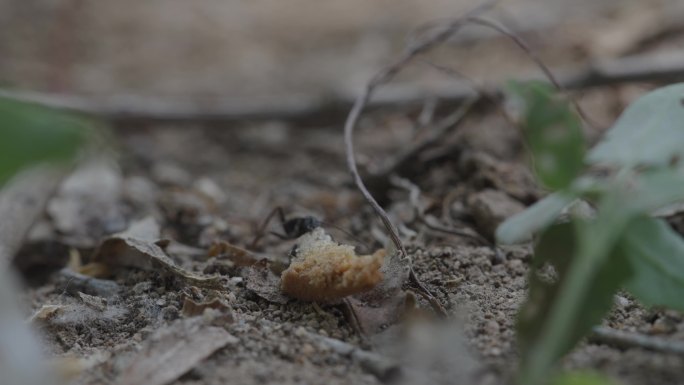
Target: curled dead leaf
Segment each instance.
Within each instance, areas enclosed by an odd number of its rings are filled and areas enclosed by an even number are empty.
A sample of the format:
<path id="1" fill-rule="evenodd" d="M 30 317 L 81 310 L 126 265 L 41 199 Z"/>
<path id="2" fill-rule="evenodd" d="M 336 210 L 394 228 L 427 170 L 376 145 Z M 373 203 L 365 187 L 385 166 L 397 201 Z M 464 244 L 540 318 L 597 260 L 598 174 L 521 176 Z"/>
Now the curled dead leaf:
<path id="1" fill-rule="evenodd" d="M 131 225 L 127 231 L 113 235 L 103 241 L 95 253 L 93 260 L 110 265 L 132 267 L 147 270 L 161 269 L 186 283 L 194 286 L 218 289 L 223 288 L 223 284 L 219 276 L 206 276 L 188 271 L 177 265 L 173 261 L 165 252 L 163 248 L 169 244 L 168 240 L 160 239 L 160 229 L 153 217 L 147 217 Z"/>

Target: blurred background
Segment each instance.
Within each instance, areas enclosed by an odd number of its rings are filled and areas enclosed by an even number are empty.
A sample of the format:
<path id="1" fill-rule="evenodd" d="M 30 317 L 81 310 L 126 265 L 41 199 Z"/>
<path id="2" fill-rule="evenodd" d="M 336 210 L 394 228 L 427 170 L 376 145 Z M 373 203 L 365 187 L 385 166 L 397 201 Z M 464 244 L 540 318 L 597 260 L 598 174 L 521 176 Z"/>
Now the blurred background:
<path id="1" fill-rule="evenodd" d="M 452 20 L 480 3 L 472 0 L 87 0 L 0 0 L 0 94 L 80 108 L 106 119 L 111 129 L 85 152 L 79 165 L 43 188 L 46 211 L 35 210 L 16 240 L 14 266 L 27 286 L 19 297 L 22 311 L 14 320 L 21 328 L 30 313 L 43 334 L 41 349 L 53 357 L 75 359 L 74 384 L 102 383 L 102 379 L 121 379 L 155 330 L 179 324 L 187 297 L 198 301 L 218 298 L 228 304 L 223 311 L 241 321 L 225 328 L 241 340 L 205 361 L 207 354 L 190 363 L 176 384 L 214 384 L 245 377 L 245 383 L 377 384 L 381 383 L 346 352 L 339 353 L 298 332 L 303 329 L 360 347 L 363 342 L 342 311 L 330 305 L 270 302 L 232 262 L 206 253 L 216 243 L 225 242 L 286 265 L 295 241 L 265 236 L 258 245 L 251 240 L 273 207 L 282 206 L 287 216 L 314 215 L 336 239 L 370 251 L 390 244 L 385 230 L 353 184 L 346 166 L 342 127 L 352 102 L 372 75 L 402 52 L 411 33 L 424 24 Z M 489 248 L 496 225 L 546 194 L 535 184 L 518 131 L 498 113 L 498 105 L 482 98 L 465 118 L 440 131 L 440 123 L 464 101 L 432 98 L 430 94 L 450 92 L 471 82 L 497 86 L 510 79 L 542 77 L 540 69 L 511 40 L 483 27 L 470 26 L 414 63 L 382 91 L 413 103 L 363 115 L 355 134 L 357 162 L 363 176 L 378 182 L 372 188 L 414 253 L 416 273 L 452 314 L 467 314 L 463 332 L 467 345 L 490 370 L 481 383 L 493 384 L 516 369 L 515 326 L 517 307 L 525 297 L 529 251 L 515 250 L 502 259 Z M 591 78 L 570 92 L 590 118 L 584 131 L 593 143 L 631 101 L 649 90 L 682 77 L 684 58 L 684 0 L 503 0 L 487 15 L 516 32 L 562 80 L 599 63 L 610 63 L 609 70 L 646 73 L 645 82 L 621 79 L 605 85 Z M 110 265 L 103 271 L 91 270 L 101 243 L 147 215 L 159 224 L 159 238 L 174 240 L 173 262 L 190 272 L 229 278 L 229 290 L 199 289 L 158 271 Z M 566 362 L 567 368 L 597 368 L 629 384 L 680 384 L 684 361 L 648 352 L 631 352 L 589 344 L 577 350 Z M 624 315 L 614 325 L 658 333 L 682 333 L 684 317 L 642 310 L 632 299 L 623 298 Z M 97 302 L 79 292 L 96 281 L 115 288 L 122 301 Z M 651 70 L 663 64 L 678 64 L 678 76 L 658 77 Z M 396 173 L 419 188 L 417 197 L 391 180 Z M 427 344 L 460 348 L 434 333 Z M 418 149 L 396 169 L 406 149 Z M 434 69 L 431 63 L 450 68 L 451 75 Z M 266 229 L 280 232 L 282 226 L 274 220 Z M 2 354 L 16 348 L 0 344 L 0 365 Z M 444 376 L 442 383 L 454 383 L 449 371 Z"/>
<path id="2" fill-rule="evenodd" d="M 467 0 L 372 0 L 327 1 L 301 0 L 218 1 L 214 0 L 87 1 L 83 0 L 5 0 L 0 3 L 0 86 L 5 87 L 93 96 L 130 94 L 178 99 L 246 98 L 276 100 L 302 94 L 324 96 L 357 92 L 378 67 L 400 51 L 409 32 L 423 23 L 455 17 L 478 2 Z M 684 3 L 676 0 L 509 0 L 501 2 L 493 14 L 511 28 L 521 32 L 552 66 L 570 67 L 585 60 L 629 54 L 655 48 L 648 45 L 653 39 L 683 29 Z M 486 30 L 473 27 L 464 32 L 445 53 L 451 64 L 471 76 L 492 80 L 532 68 L 516 48 Z M 443 82 L 443 78 L 424 75 L 420 80 L 428 85 Z M 672 49 L 682 49 L 681 42 Z"/>

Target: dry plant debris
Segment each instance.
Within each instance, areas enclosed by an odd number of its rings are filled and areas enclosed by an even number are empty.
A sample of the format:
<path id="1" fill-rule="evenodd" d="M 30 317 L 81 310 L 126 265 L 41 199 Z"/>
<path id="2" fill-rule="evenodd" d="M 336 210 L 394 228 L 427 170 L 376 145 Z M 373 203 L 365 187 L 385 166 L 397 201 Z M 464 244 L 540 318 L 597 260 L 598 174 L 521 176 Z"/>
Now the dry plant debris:
<path id="1" fill-rule="evenodd" d="M 229 344 L 237 343 L 238 339 L 226 331 L 223 327 L 213 326 L 202 316 L 177 321 L 170 325 L 157 330 L 147 341 L 145 345 L 133 359 L 131 364 L 117 383 L 119 385 L 136 385 L 140 384 L 153 385 L 163 385 L 172 382 L 190 370 L 219 349 Z"/>
<path id="2" fill-rule="evenodd" d="M 295 258 L 290 265 L 282 274 L 282 288 L 285 293 L 295 298 L 310 301 L 331 301 L 370 290 L 382 280 L 382 274 L 380 270 L 385 254 L 384 248 L 371 255 L 356 256 L 353 246 L 336 243 L 322 228 L 318 228 L 301 236 L 298 241 Z"/>
<path id="3" fill-rule="evenodd" d="M 281 279 L 272 270 L 268 261 L 264 259 L 250 266 L 246 267 L 241 270 L 241 275 L 244 280 L 246 288 L 258 296 L 270 302 L 280 304 L 286 304 L 290 299 L 281 292 Z"/>
<path id="4" fill-rule="evenodd" d="M 163 248 L 167 245 L 169 241 L 160 239 L 160 227 L 153 218 L 149 217 L 132 224 L 127 231 L 112 236 L 104 240 L 94 255 L 94 260 L 117 266 L 133 267 L 145 270 L 152 270 L 158 267 L 190 285 L 219 289 L 223 287 L 220 277 L 216 276 L 209 277 L 188 271 L 177 265 L 173 261 L 165 252 Z"/>
<path id="5" fill-rule="evenodd" d="M 225 301 L 219 298 L 215 298 L 209 301 L 197 302 L 190 298 L 186 297 L 183 302 L 183 306 L 181 309 L 181 313 L 186 317 L 191 317 L 198 316 L 204 313 L 205 309 L 214 309 L 226 312 L 230 312 L 231 308 Z"/>
<path id="6" fill-rule="evenodd" d="M 74 189 L 60 188 L 43 221 L 51 231 L 37 242 L 37 237 L 28 236 L 19 264 L 44 268 L 52 273 L 64 266 L 66 256 L 77 249 L 86 262 L 57 272 L 28 291 L 35 317 L 30 326 L 39 327 L 50 339 L 45 348 L 64 359 L 91 364 L 79 372 L 78 384 L 161 381 L 139 367 L 132 373 L 146 378 L 122 378 L 138 359 L 164 373 L 177 360 L 152 362 L 170 351 L 198 348 L 203 354 L 179 353 L 192 369 L 170 368 L 173 383 L 205 385 L 238 382 L 248 384 L 277 383 L 374 384 L 383 382 L 401 367 L 398 383 L 503 384 L 518 351 L 513 338 L 514 314 L 524 297 L 529 253 L 526 247 L 503 249 L 500 257 L 488 247 L 467 247 L 463 236 L 491 234 L 495 224 L 521 204 L 530 205 L 542 195 L 528 171 L 520 164 L 518 142 L 511 140 L 510 127 L 495 121 L 482 90 L 460 92 L 459 84 L 445 92 L 437 91 L 433 120 L 415 136 L 404 135 L 394 122 L 413 122 L 412 109 L 424 101 L 424 93 L 411 88 L 397 99 L 391 91 L 373 96 L 367 107 L 400 107 L 401 113 L 370 113 L 371 130 L 361 121 L 356 141 L 360 146 L 359 169 L 373 195 L 381 200 L 409 253 L 388 252 L 379 271 L 383 278 L 370 290 L 345 297 L 342 303 L 351 314 L 346 322 L 338 304 L 296 301 L 282 293 L 280 265 L 292 243 L 264 238 L 258 253 L 242 249 L 251 240 L 260 213 L 275 204 L 319 214 L 367 242 L 387 243 L 388 237 L 375 231 L 368 210 L 362 210 L 340 167 L 339 132 L 300 126 L 292 120 L 275 122 L 284 130 L 253 124 L 233 130 L 206 128 L 181 129 L 172 124 L 139 130 L 127 121 L 116 129 L 126 150 L 118 183 L 107 186 L 121 188 L 122 197 L 88 199 L 96 186 Z M 623 335 L 616 341 L 601 340 L 595 335 L 569 359 L 566 367 L 601 368 L 630 384 L 680 384 L 682 360 L 653 344 L 660 341 Z M 561 77 L 561 84 L 572 88 L 644 79 L 667 79 L 682 71 L 681 60 L 661 68 L 647 55 L 592 65 L 570 77 Z M 230 343 L 212 353 L 208 341 L 176 349 L 171 337 L 153 341 L 162 330 L 180 330 L 178 318 L 211 314 L 217 310 L 236 321 L 223 327 L 240 342 Z M 669 315 L 667 329 L 662 329 L 663 310 L 646 310 L 630 299 L 623 300 L 606 324 L 618 332 L 663 334 L 669 350 L 681 339 L 682 314 Z M 425 324 L 423 330 L 404 330 L 416 321 L 407 310 L 427 304 L 406 289 L 410 269 L 453 318 L 465 317 L 466 344 L 450 334 L 462 326 Z M 414 183 L 419 194 L 417 204 L 390 182 L 384 195 L 372 187 L 377 161 L 383 158 L 401 166 L 396 174 Z M 133 217 L 154 213 L 166 235 L 192 247 L 161 241 L 159 233 L 136 243 L 118 234 Z M 617 85 L 614 90 L 598 87 L 589 94 L 608 99 L 623 98 L 607 109 L 605 99 L 592 107 L 609 116 L 642 87 Z M 482 98 L 461 123 L 442 135 L 454 103 L 474 97 Z M 87 258 L 105 236 L 109 248 L 119 253 L 105 263 Z M 189 329 L 176 334 L 179 343 L 191 343 L 196 332 L 202 342 L 223 332 Z M 204 278 L 218 273 L 226 283 L 216 291 L 186 277 L 186 272 Z M 226 194 L 224 198 L 212 193 L 197 176 L 214 178 Z M 313 111 L 335 121 L 346 108 L 332 114 L 315 107 L 294 115 Z M 378 341 L 389 338 L 400 344 L 395 355 Z M 274 118 L 292 119 L 290 106 Z M 473 68 L 460 61 L 458 70 L 469 75 Z M 0 364 L 3 380 L 14 369 Z M 178 119 L 177 109 L 169 109 L 169 122 Z M 207 254 L 206 248 L 218 240 L 224 240 Z M 480 354 L 468 360 L 469 347 Z M 491 87 L 492 94 L 499 96 L 500 87 Z M 401 216 L 414 207 L 418 214 Z M 22 223 L 31 217 L 22 210 Z M 353 102 L 344 95 L 342 105 Z M 398 149 L 406 143 L 406 154 Z"/>

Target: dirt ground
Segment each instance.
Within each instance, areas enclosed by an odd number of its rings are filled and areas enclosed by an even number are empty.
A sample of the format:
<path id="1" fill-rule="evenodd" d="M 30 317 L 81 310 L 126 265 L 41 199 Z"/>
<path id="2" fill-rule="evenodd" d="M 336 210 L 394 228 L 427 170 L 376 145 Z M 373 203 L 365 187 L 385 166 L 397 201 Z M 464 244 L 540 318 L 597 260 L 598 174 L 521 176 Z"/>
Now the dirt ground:
<path id="1" fill-rule="evenodd" d="M 525 297 L 530 250 L 528 245 L 496 250 L 490 246 L 495 225 L 543 196 L 526 167 L 522 145 L 516 131 L 490 107 L 473 111 L 457 131 L 424 153 L 400 176 L 418 188 L 417 198 L 398 182 L 381 191 L 382 201 L 408 248 L 416 274 L 447 311 L 450 321 L 438 321 L 426 300 L 410 291 L 402 299 L 400 322 L 381 323 L 373 333 L 364 333 L 374 321 L 355 318 L 348 302 L 310 303 L 285 297 L 268 282 L 286 265 L 296 241 L 268 235 L 252 246 L 258 227 L 274 207 L 282 207 L 288 218 L 314 215 L 337 241 L 354 245 L 364 255 L 391 244 L 383 226 L 353 184 L 345 162 L 341 123 L 296 125 L 284 120 L 207 125 L 178 124 L 118 126 L 60 188 L 14 262 L 27 284 L 21 300 L 49 355 L 61 358 L 56 366 L 73 384 L 377 384 L 381 383 L 502 384 L 509 380 L 516 366 L 515 313 Z M 2 3 L 0 21 L 19 35 L 0 34 L 0 46 L 10 59 L 0 61 L 0 81 L 11 87 L 97 95 L 128 93 L 181 98 L 286 98 L 291 92 L 326 96 L 353 93 L 400 48 L 407 31 L 419 24 L 464 9 L 467 2 L 440 2 L 430 7 L 407 1 L 397 8 L 385 1 L 334 6 L 305 1 L 236 3 L 228 10 L 217 3 L 154 2 L 102 3 L 71 2 L 72 10 L 38 1 Z M 507 15 L 555 69 L 575 68 L 595 58 L 668 52 L 683 48 L 684 34 L 665 17 L 682 9 L 674 2 L 588 2 L 585 8 L 574 2 L 528 1 L 516 2 L 499 15 Z M 625 384 L 683 384 L 684 357 L 635 348 L 624 349 L 584 342 L 562 362 L 566 369 L 595 369 Z M 359 168 L 371 175 L 426 132 L 417 123 L 419 111 L 369 113 L 355 135 Z M 488 82 L 530 73 L 534 68 L 505 39 L 474 32 L 434 55 L 435 60 L 457 59 L 459 69 Z M 626 295 L 619 295 L 605 326 L 675 339 L 684 339 L 684 317 L 673 310 L 645 309 Z M 594 141 L 629 102 L 655 84 L 627 84 L 584 90 L 575 94 L 595 124 L 587 136 Z M 163 249 L 181 273 L 147 253 L 143 262 L 135 246 L 105 246 L 102 242 L 149 216 L 160 226 L 160 233 L 145 239 L 145 247 Z M 420 67 L 399 81 L 404 86 L 446 88 L 446 78 Z M 64 33 L 49 41 L 19 20 L 50 20 L 56 12 L 66 20 L 51 26 Z M 208 252 L 214 243 L 221 241 L 250 251 L 249 258 L 269 260 L 267 268 L 252 267 L 230 251 Z M 126 262 L 101 264 L 106 254 L 127 256 Z M 74 43 L 68 51 L 60 53 L 61 38 Z M 653 31 L 653 20 L 661 20 L 664 31 Z M 268 230 L 283 232 L 276 219 Z M 308 38 L 312 31 L 321 31 L 318 39 Z M 627 39 L 635 28 L 641 35 Z"/>

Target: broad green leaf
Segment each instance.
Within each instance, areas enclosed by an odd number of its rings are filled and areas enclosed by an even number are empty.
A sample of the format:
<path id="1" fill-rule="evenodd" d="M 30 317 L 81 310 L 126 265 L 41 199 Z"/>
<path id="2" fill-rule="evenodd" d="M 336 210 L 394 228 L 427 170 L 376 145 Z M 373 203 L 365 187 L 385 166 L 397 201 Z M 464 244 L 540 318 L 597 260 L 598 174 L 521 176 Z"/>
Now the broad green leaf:
<path id="1" fill-rule="evenodd" d="M 568 373 L 564 373 L 555 378 L 551 383 L 551 385 L 615 385 L 615 383 L 609 379 L 597 373 L 591 372 L 572 372 Z"/>
<path id="2" fill-rule="evenodd" d="M 509 218 L 498 227 L 496 233 L 497 242 L 501 244 L 513 244 L 525 242 L 530 240 L 534 234 L 550 225 L 559 216 L 563 209 L 571 203 L 576 198 L 571 193 L 563 192 L 558 192 L 549 195 L 534 204 L 524 211 Z"/>
<path id="3" fill-rule="evenodd" d="M 629 194 L 625 202 L 626 207 L 637 213 L 650 213 L 658 209 L 680 201 L 684 200 L 684 169 L 680 168 L 663 168 L 654 170 L 642 172 L 630 180 L 619 180 L 613 188 L 623 190 Z"/>
<path id="4" fill-rule="evenodd" d="M 551 227 L 541 237 L 535 252 L 535 261 L 548 261 L 556 267 L 558 277 L 554 283 L 546 283 L 533 273 L 530 279 L 530 291 L 528 300 L 520 310 L 519 331 L 522 363 L 518 383 L 528 385 L 542 384 L 548 377 L 558 359 L 572 348 L 605 314 L 610 308 L 614 294 L 631 275 L 630 266 L 616 258 L 613 252 L 625 227 L 633 216 L 631 210 L 621 210 L 624 203 L 621 194 L 610 194 L 602 199 L 598 217 L 590 222 L 576 221 Z"/>
<path id="5" fill-rule="evenodd" d="M 63 161 L 69 159 L 85 138 L 85 130 L 90 124 L 87 120 L 73 115 L 34 105 L 0 97 L 0 185 L 20 169 L 34 163 L 49 161 Z"/>
<path id="6" fill-rule="evenodd" d="M 676 159 L 681 158 L 684 153 L 684 82 L 657 89 L 643 96 L 629 106 L 623 113 L 616 123 L 607 133 L 604 139 L 589 152 L 588 159 L 589 163 L 599 163 L 628 168 L 638 165 L 665 165 Z"/>
<path id="7" fill-rule="evenodd" d="M 580 121 L 566 102 L 554 97 L 554 89 L 549 85 L 538 81 L 528 83 L 510 83 L 509 90 L 513 98 L 518 98 L 517 102 L 522 101 L 524 111 L 521 121 L 525 140 L 531 152 L 533 167 L 539 180 L 544 186 L 553 190 L 563 189 L 569 186 L 584 168 L 584 161 L 585 145 Z"/>
<path id="8" fill-rule="evenodd" d="M 644 216 L 631 222 L 624 233 L 617 254 L 626 260 L 621 263 L 629 263 L 636 274 L 632 275 L 625 284 L 625 288 L 644 304 L 651 306 L 665 306 L 682 311 L 684 307 L 684 239 L 677 233 L 664 221 Z"/>

